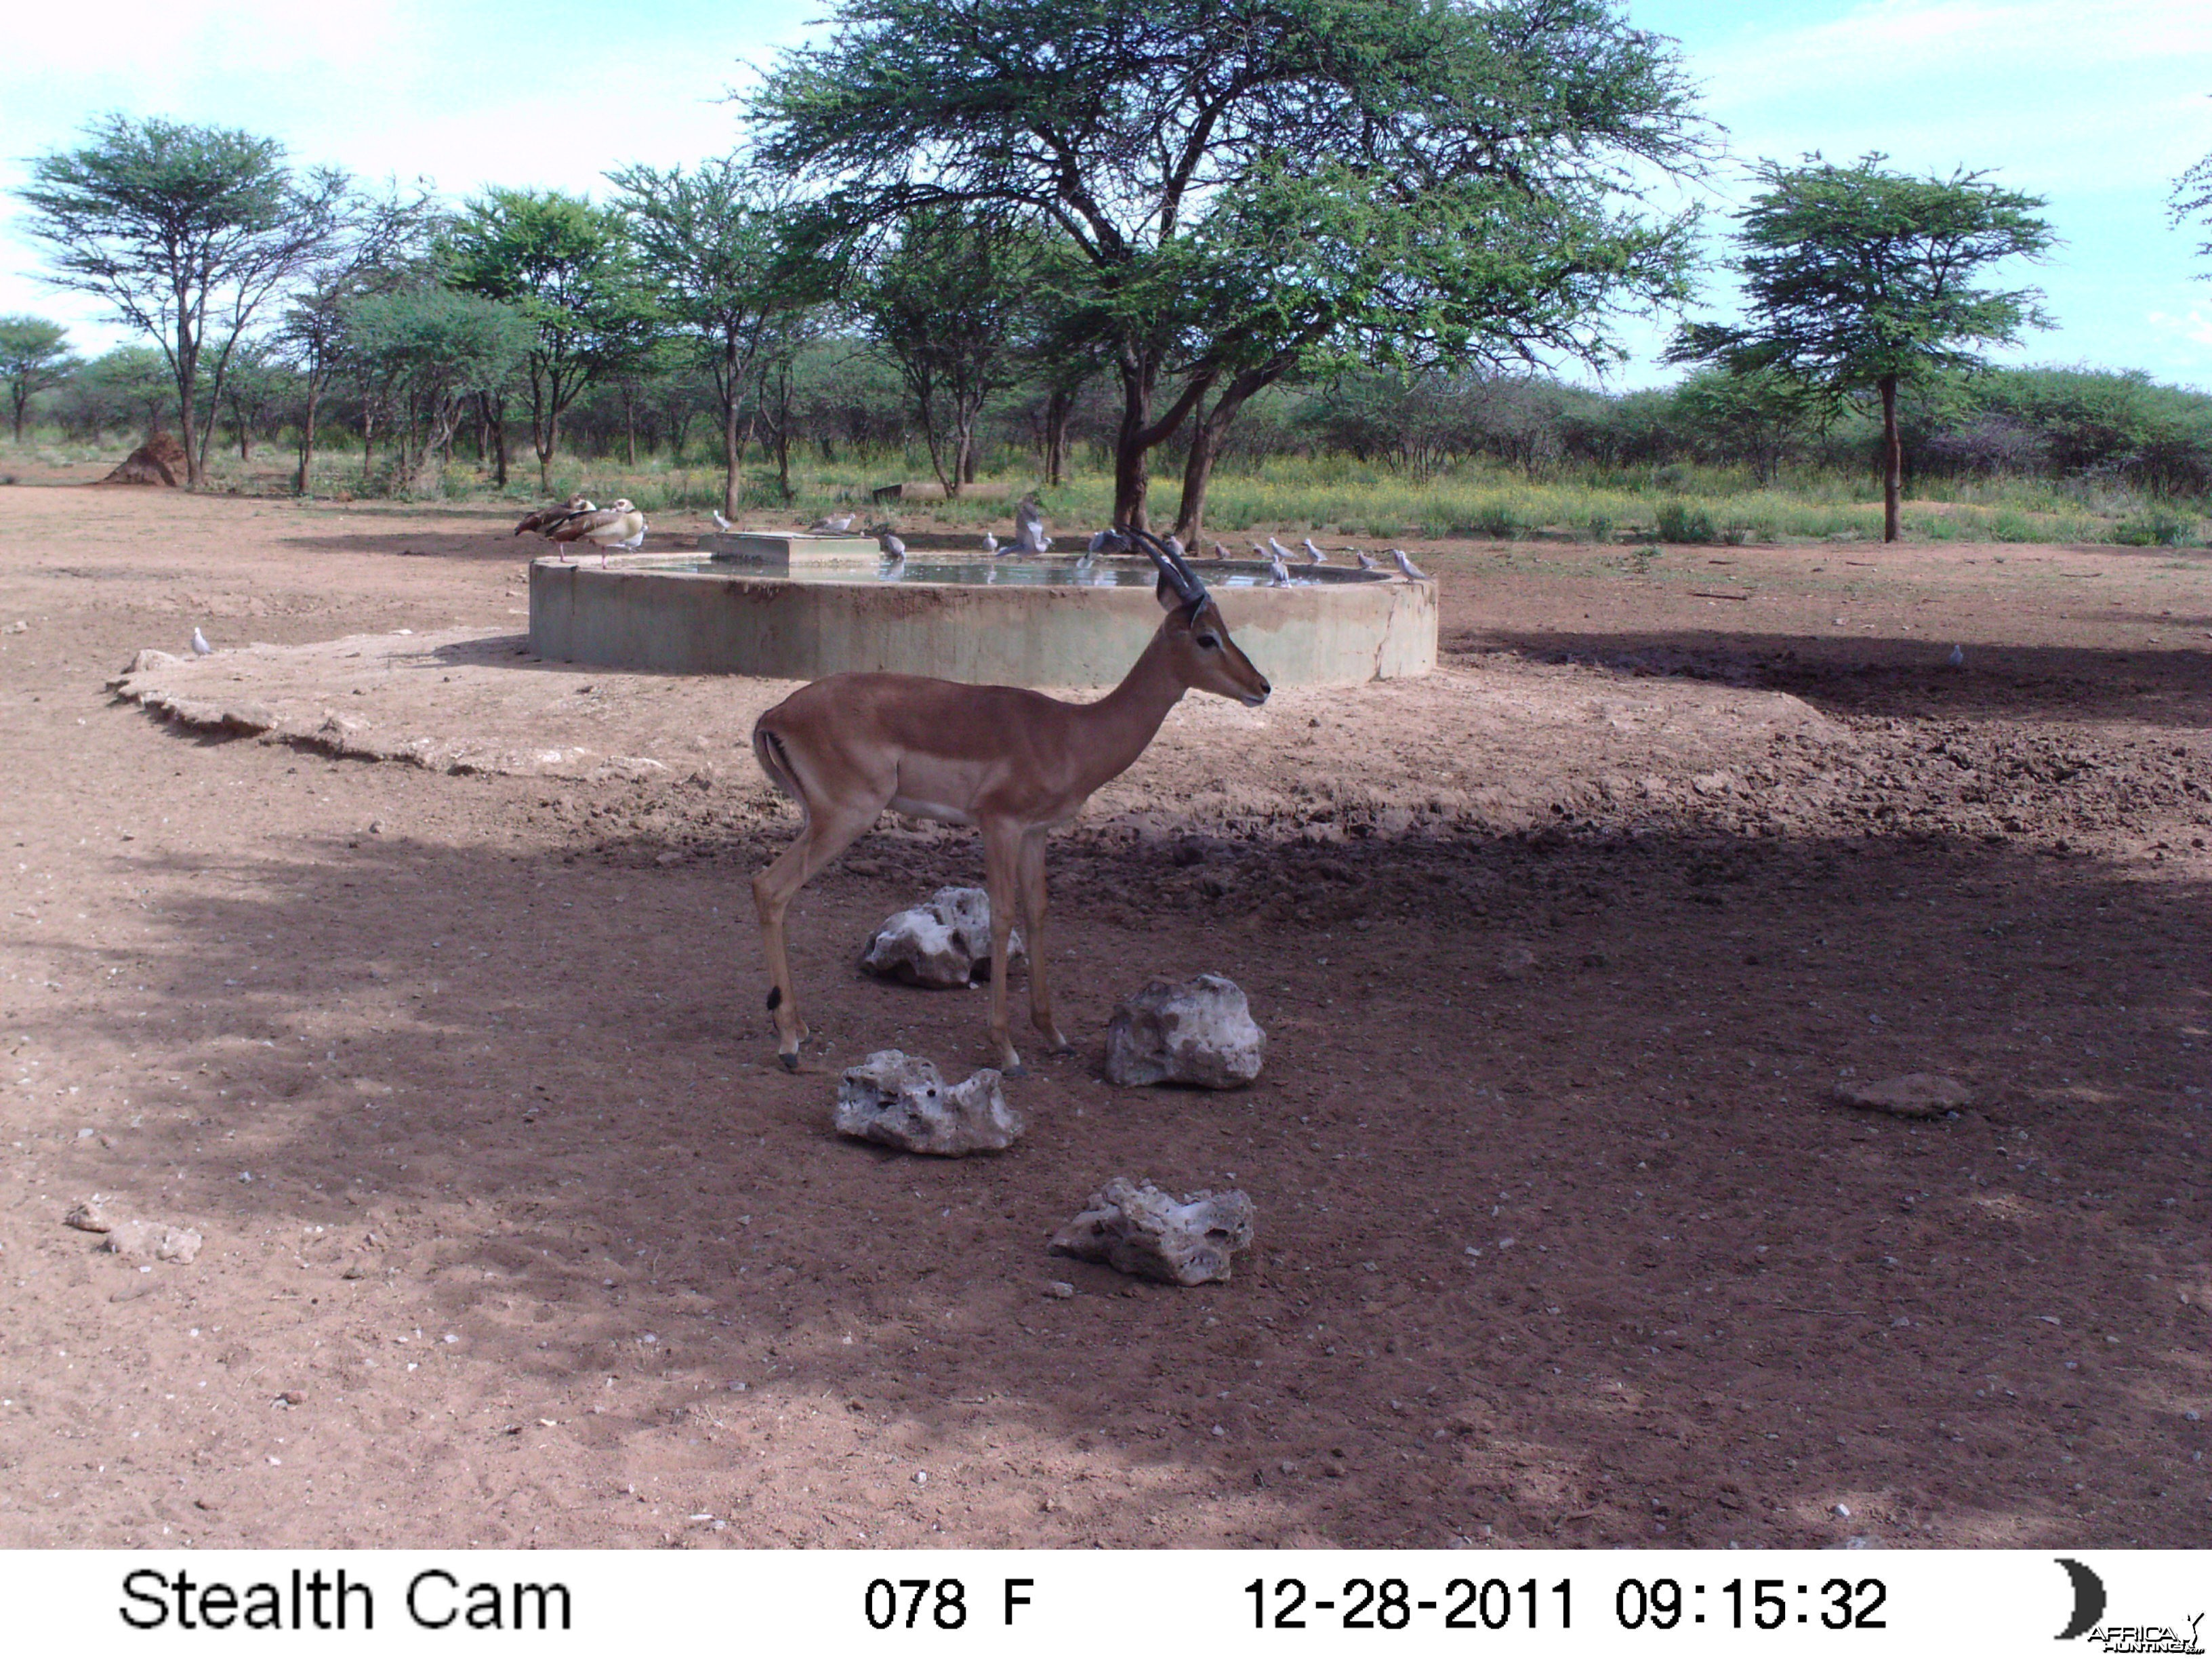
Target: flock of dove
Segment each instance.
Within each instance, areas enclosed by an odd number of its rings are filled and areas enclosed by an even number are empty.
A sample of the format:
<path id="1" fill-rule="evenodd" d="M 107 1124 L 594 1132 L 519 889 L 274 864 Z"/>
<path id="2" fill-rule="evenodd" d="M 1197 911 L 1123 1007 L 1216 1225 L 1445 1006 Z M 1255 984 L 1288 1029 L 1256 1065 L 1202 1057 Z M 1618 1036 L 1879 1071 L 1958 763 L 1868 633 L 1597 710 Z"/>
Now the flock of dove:
<path id="1" fill-rule="evenodd" d="M 579 494 L 557 505 L 527 514 L 515 525 L 514 534 L 534 533 L 563 548 L 585 541 L 601 550 L 603 565 L 610 551 L 639 548 L 647 526 L 643 514 L 624 498 L 603 509 Z M 1015 507 L 1016 535 L 1003 544 L 993 532 L 982 534 L 983 552 L 994 557 L 1042 557 L 1054 544 L 1046 531 L 1042 509 L 1033 498 L 1024 497 Z M 1291 586 L 1291 562 L 1297 556 L 1271 536 L 1265 545 L 1253 544 L 1254 555 L 1270 566 L 1273 586 Z M 1097 556 L 1138 551 L 1122 531 L 1107 528 L 1093 534 L 1075 562 L 1079 569 Z M 894 566 L 904 565 L 906 544 L 888 522 L 866 529 Z M 826 514 L 805 526 L 806 534 L 844 535 L 854 528 L 857 514 Z M 1403 575 L 1419 580 L 1425 574 L 1402 549 L 1391 548 L 1388 554 Z M 1308 566 L 1328 565 L 1328 555 L 1309 537 L 1302 544 Z M 1376 558 L 1364 550 L 1346 549 L 1364 571 L 1380 568 Z M 730 532 L 736 527 L 718 510 L 711 514 L 718 532 Z M 1215 560 L 1228 560 L 1234 556 L 1217 539 L 1211 549 Z M 1187 552 L 1178 538 L 1170 534 L 1164 541 L 1179 558 Z"/>

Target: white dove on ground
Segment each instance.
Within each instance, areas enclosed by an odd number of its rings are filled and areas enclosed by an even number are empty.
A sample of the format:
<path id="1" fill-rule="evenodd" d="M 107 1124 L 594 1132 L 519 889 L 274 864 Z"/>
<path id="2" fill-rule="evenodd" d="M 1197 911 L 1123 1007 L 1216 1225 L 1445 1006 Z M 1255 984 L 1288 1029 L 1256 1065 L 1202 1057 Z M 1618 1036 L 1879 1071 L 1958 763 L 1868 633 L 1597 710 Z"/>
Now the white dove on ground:
<path id="1" fill-rule="evenodd" d="M 1000 544 L 994 533 L 988 531 L 983 534 L 982 540 L 983 550 L 988 555 L 995 556 L 1000 551 Z"/>
<path id="2" fill-rule="evenodd" d="M 1218 561 L 1228 561 L 1233 556 L 1224 543 L 1217 539 L 1212 545 L 1212 557 Z"/>
<path id="3" fill-rule="evenodd" d="M 1364 550 L 1357 550 L 1357 556 L 1359 568 L 1364 570 L 1373 570 L 1378 568 L 1377 563 L 1372 555 Z"/>
<path id="4" fill-rule="evenodd" d="M 1267 549 L 1256 541 L 1250 544 L 1255 557 L 1264 562 L 1268 560 L 1272 556 Z"/>
<path id="5" fill-rule="evenodd" d="M 719 511 L 712 511 L 711 515 L 718 531 L 726 533 L 732 532 L 735 526 Z"/>
<path id="6" fill-rule="evenodd" d="M 191 648 L 195 655 L 204 656 L 215 653 L 216 648 L 208 641 L 201 629 L 196 626 L 191 638 Z"/>
<path id="7" fill-rule="evenodd" d="M 1290 550 L 1279 542 L 1274 537 L 1269 536 L 1267 542 L 1267 550 L 1273 555 L 1287 562 L 1292 556 Z"/>
<path id="8" fill-rule="evenodd" d="M 1315 565 L 1322 565 L 1328 562 L 1325 554 L 1310 537 L 1303 540 L 1303 545 L 1310 562 Z"/>
<path id="9" fill-rule="evenodd" d="M 808 526 L 808 533 L 825 533 L 842 534 L 850 528 L 855 515 L 848 514 L 840 515 L 824 515 Z"/>
<path id="10" fill-rule="evenodd" d="M 1947 666 L 1954 669 L 1964 668 L 1965 659 L 1962 646 L 1955 644 L 1947 660 Z"/>
<path id="11" fill-rule="evenodd" d="M 1272 574 L 1271 586 L 1286 587 L 1293 585 L 1288 566 L 1279 556 L 1271 555 L 1268 560 Z"/>
<path id="12" fill-rule="evenodd" d="M 1170 533 L 1164 539 L 1164 544 L 1174 556 L 1178 559 L 1185 557 L 1185 548 L 1176 535 Z"/>
<path id="13" fill-rule="evenodd" d="M 1401 574 L 1411 579 L 1425 579 L 1425 573 L 1419 568 L 1402 549 L 1394 548 L 1389 550 Z"/>

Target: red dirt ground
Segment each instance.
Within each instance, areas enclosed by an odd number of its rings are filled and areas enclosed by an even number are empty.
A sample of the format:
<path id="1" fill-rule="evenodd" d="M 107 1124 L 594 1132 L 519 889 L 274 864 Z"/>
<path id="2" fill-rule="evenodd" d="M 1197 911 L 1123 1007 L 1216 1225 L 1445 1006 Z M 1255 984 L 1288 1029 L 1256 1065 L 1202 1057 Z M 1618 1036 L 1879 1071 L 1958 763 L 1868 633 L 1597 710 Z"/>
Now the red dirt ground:
<path id="1" fill-rule="evenodd" d="M 9 904 L 1 931 L 0 1547 L 139 1545 L 1815 1545 L 1836 1542 L 2201 1547 L 2212 1529 L 2207 1190 L 2212 564 L 2203 554 L 2092 547 L 1424 548 L 1444 596 L 1446 672 L 1428 685 L 1287 696 L 1250 728 L 1192 707 L 1054 855 L 1055 951 L 1076 1055 L 1008 1086 L 1031 1132 L 1005 1158 L 933 1163 L 838 1141 L 826 1126 L 837 1070 L 875 1047 L 906 1046 L 959 1074 L 984 1056 L 981 999 L 864 982 L 850 960 L 871 923 L 980 863 L 970 837 L 885 827 L 807 891 L 795 914 L 796 963 L 820 1044 L 798 1078 L 774 1067 L 745 878 L 789 829 L 721 720 L 708 762 L 636 776 L 461 775 L 165 725 L 103 689 L 137 648 L 432 630 L 519 631 L 523 553 L 497 514 L 26 487 L 2 490 L 0 659 Z M 1228 1285 L 1170 1291 L 1045 1255 L 1042 1240 L 1111 1174 L 1250 1192 L 1260 1237 Z M 1097 1077 L 1106 1015 L 1148 976 L 1213 969 L 1243 983 L 1272 1040 L 1267 1076 L 1241 1095 L 1113 1091 Z M 200 1230 L 198 1260 L 139 1271 L 61 1219 L 94 1192 L 118 1212 Z M 1919 1069 L 1966 1082 L 1973 1109 L 1916 1125 L 1836 1104 L 1834 1085 Z M 761 689 L 624 679 L 629 720 L 665 696 L 672 730 Z M 1736 733 L 1722 759 L 1638 718 L 1696 705 Z M 1735 707 L 1799 709 L 1795 726 L 1736 723 Z"/>

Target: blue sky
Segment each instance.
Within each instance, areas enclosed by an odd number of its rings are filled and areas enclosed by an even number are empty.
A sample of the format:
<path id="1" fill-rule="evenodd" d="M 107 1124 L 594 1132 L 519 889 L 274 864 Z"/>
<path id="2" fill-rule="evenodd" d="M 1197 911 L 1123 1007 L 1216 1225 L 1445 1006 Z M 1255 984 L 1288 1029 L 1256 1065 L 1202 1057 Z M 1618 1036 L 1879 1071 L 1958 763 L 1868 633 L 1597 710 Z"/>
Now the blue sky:
<path id="1" fill-rule="evenodd" d="M 2056 324 L 2006 358 L 2147 369 L 2158 380 L 2212 387 L 2212 268 L 2191 256 L 2196 236 L 2166 225 L 2163 201 L 2176 173 L 2212 149 L 2212 7 L 2201 0 L 1825 0 L 1811 4 L 1630 0 L 1636 21 L 1677 38 L 1735 155 L 1850 159 L 1879 148 L 1905 170 L 1990 169 L 2006 186 L 2042 195 L 2064 244 L 2041 267 L 2014 266 L 2006 280 L 2040 285 Z M 70 144 L 88 118 L 112 109 L 234 125 L 282 137 L 299 160 L 334 161 L 366 175 L 426 176 L 452 197 L 494 183 L 591 189 L 607 167 L 637 160 L 665 166 L 728 150 L 738 133 L 725 92 L 818 25 L 827 0 L 684 0 L 620 8 L 543 0 L 526 7 L 476 0 L 372 0 L 311 9 L 295 0 L 228 0 L 219 8 L 152 0 L 112 0 L 88 20 L 41 7 L 11 27 L 12 86 L 0 106 L 0 190 L 21 182 L 27 157 Z M 31 310 L 67 319 L 94 349 L 123 337 L 89 303 L 45 289 L 12 201 L 0 202 L 0 313 Z M 1664 325 L 1629 329 L 1637 357 L 1613 382 L 1632 387 L 1673 378 L 1655 362 Z M 1701 191 L 1718 228 L 1744 191 L 1741 167 L 1728 166 Z M 1727 301 L 1728 278 L 1714 274 L 1712 303 Z"/>

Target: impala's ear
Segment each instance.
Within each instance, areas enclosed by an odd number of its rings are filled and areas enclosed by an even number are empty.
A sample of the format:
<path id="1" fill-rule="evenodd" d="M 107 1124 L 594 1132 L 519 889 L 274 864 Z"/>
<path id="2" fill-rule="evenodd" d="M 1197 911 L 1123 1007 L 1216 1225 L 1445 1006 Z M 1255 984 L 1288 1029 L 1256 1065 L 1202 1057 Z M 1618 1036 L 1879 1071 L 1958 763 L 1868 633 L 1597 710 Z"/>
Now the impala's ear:
<path id="1" fill-rule="evenodd" d="M 1164 610 L 1172 612 L 1182 608 L 1186 602 L 1171 581 L 1168 574 L 1164 568 L 1156 585 L 1156 599 Z"/>

